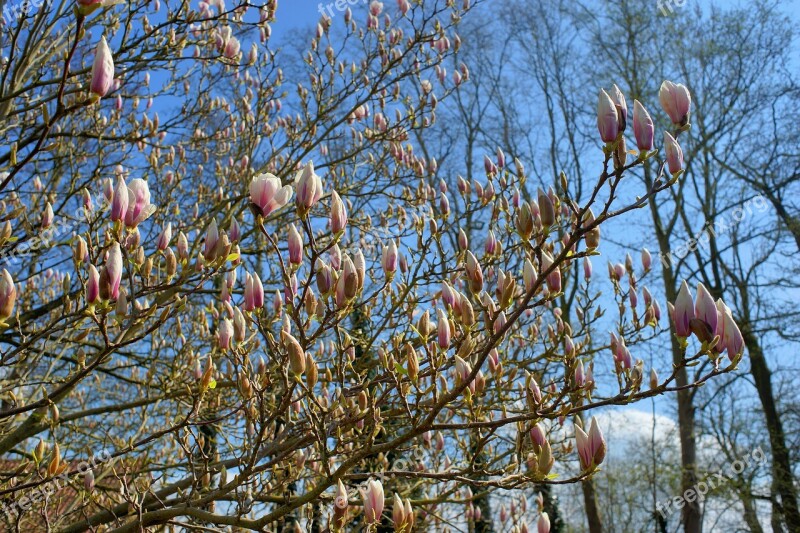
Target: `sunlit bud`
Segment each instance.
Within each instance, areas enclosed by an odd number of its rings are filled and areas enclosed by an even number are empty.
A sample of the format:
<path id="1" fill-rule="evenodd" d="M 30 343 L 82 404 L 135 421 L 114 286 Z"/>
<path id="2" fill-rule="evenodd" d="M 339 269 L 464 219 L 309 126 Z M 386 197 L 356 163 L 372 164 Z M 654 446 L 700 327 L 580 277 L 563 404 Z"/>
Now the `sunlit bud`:
<path id="1" fill-rule="evenodd" d="M 4 268 L 1 275 L 0 273 L 0 322 L 3 322 L 12 316 L 15 305 L 17 294 L 16 287 L 13 279 L 9 272 Z"/>
<path id="2" fill-rule="evenodd" d="M 129 199 L 128 188 L 122 175 L 117 176 L 117 183 L 114 190 L 110 216 L 113 222 L 122 221 L 127 213 Z"/>
<path id="3" fill-rule="evenodd" d="M 169 245 L 171 241 L 172 235 L 172 229 L 171 222 L 168 222 L 166 227 L 162 231 L 159 235 L 157 239 L 157 249 L 162 251 L 166 249 Z"/>
<path id="4" fill-rule="evenodd" d="M 652 258 L 650 253 L 647 248 L 643 248 L 641 254 L 641 259 L 642 265 L 646 273 L 651 269 L 652 262 Z"/>
<path id="5" fill-rule="evenodd" d="M 530 430 L 530 436 L 533 443 L 537 446 L 542 447 L 545 445 L 546 441 L 544 430 L 540 423 L 536 423 Z"/>
<path id="6" fill-rule="evenodd" d="M 93 63 L 91 74 L 90 91 L 97 96 L 101 98 L 105 96 L 111 88 L 113 82 L 114 72 L 114 64 L 112 54 L 103 35 L 95 50 L 95 57 Z"/>
<path id="7" fill-rule="evenodd" d="M 122 279 L 123 267 L 122 255 L 119 243 L 114 242 L 108 254 L 104 269 L 105 280 L 101 280 L 101 294 L 107 294 L 107 298 L 116 299 L 119 295 L 120 284 Z"/>
<path id="8" fill-rule="evenodd" d="M 447 349 L 450 344 L 451 334 L 449 321 L 445 313 L 441 309 L 437 309 L 437 338 L 440 348 Z"/>
<path id="9" fill-rule="evenodd" d="M 612 90 L 609 95 L 613 102 L 617 111 L 619 124 L 618 127 L 618 132 L 622 132 L 625 131 L 627 122 L 627 105 L 625 97 L 616 84 L 614 84 Z"/>
<path id="10" fill-rule="evenodd" d="M 474 311 L 472 305 L 466 296 L 462 295 L 460 296 L 461 322 L 468 327 L 472 326 L 475 322 L 475 318 Z"/>
<path id="11" fill-rule="evenodd" d="M 546 227 L 552 226 L 555 222 L 555 212 L 553 203 L 550 197 L 539 187 L 538 194 L 538 205 L 542 224 Z"/>
<path id="12" fill-rule="evenodd" d="M 332 191 L 331 196 L 331 211 L 330 218 L 331 232 L 335 235 L 341 232 L 345 229 L 347 222 L 347 213 L 344 204 L 336 191 Z"/>
<path id="13" fill-rule="evenodd" d="M 542 512 L 537 522 L 537 533 L 550 533 L 550 526 L 551 528 L 549 517 L 546 512 Z"/>
<path id="14" fill-rule="evenodd" d="M 505 155 L 501 148 L 498 147 L 496 151 L 497 159 L 497 167 L 501 169 L 505 167 Z"/>
<path id="15" fill-rule="evenodd" d="M 381 259 L 381 265 L 387 278 L 391 278 L 397 268 L 398 258 L 398 253 L 396 244 L 394 240 L 390 240 L 389 244 L 383 247 Z"/>
<path id="16" fill-rule="evenodd" d="M 345 255 L 343 262 L 343 266 L 339 281 L 342 288 L 344 298 L 348 300 L 353 298 L 356 294 L 358 290 L 358 276 L 355 265 L 349 256 Z"/>
<path id="17" fill-rule="evenodd" d="M 228 232 L 230 240 L 233 242 L 237 242 L 240 240 L 241 232 L 240 226 L 236 218 L 233 218 Z"/>
<path id="18" fill-rule="evenodd" d="M 330 267 L 318 259 L 316 270 L 316 278 L 317 288 L 321 295 L 325 296 L 329 294 L 333 287 L 333 275 Z"/>
<path id="19" fill-rule="evenodd" d="M 254 177 L 250 184 L 250 199 L 252 204 L 257 212 L 265 217 L 288 203 L 292 196 L 292 189 L 290 185 L 282 186 L 279 178 L 269 173 L 265 173 Z"/>
<path id="20" fill-rule="evenodd" d="M 530 238 L 534 229 L 534 217 L 529 203 L 523 200 L 517 212 L 517 215 L 515 220 L 516 224 L 516 229 L 522 238 L 526 240 Z"/>
<path id="21" fill-rule="evenodd" d="M 120 319 L 126 317 L 128 314 L 128 308 L 127 293 L 124 288 L 120 288 L 115 307 L 115 313 Z"/>
<path id="22" fill-rule="evenodd" d="M 302 263 L 303 255 L 303 239 L 296 227 L 293 223 L 289 225 L 288 236 L 288 240 L 289 260 L 291 264 L 298 265 Z"/>
<path id="23" fill-rule="evenodd" d="M 406 520 L 404 503 L 397 493 L 394 493 L 393 502 L 393 507 L 392 518 L 395 532 L 400 532 L 405 531 L 405 524 Z"/>
<path id="24" fill-rule="evenodd" d="M 592 264 L 590 259 L 587 255 L 583 259 L 583 264 L 584 278 L 587 280 L 591 279 L 592 273 Z"/>
<path id="25" fill-rule="evenodd" d="M 585 375 L 583 362 L 579 358 L 575 373 L 575 378 L 576 386 L 580 388 L 586 386 L 586 379 Z"/>
<path id="26" fill-rule="evenodd" d="M 542 401 L 542 393 L 540 388 L 536 380 L 533 376 L 530 376 L 528 386 L 529 391 L 530 391 L 534 404 L 538 406 Z"/>
<path id="27" fill-rule="evenodd" d="M 675 327 L 676 335 L 680 337 L 687 338 L 691 335 L 690 321 L 695 318 L 694 302 L 687 283 L 683 281 L 674 304 L 674 314 L 673 319 Z"/>
<path id="28" fill-rule="evenodd" d="M 466 234 L 462 228 L 459 228 L 458 239 L 457 238 L 458 245 L 460 250 L 466 250 L 468 247 L 468 238 Z"/>
<path id="29" fill-rule="evenodd" d="M 731 361 L 735 361 L 743 352 L 745 346 L 743 336 L 738 326 L 734 320 L 730 312 L 727 308 L 724 317 L 724 336 L 721 340 L 727 350 L 728 356 Z"/>
<path id="30" fill-rule="evenodd" d="M 93 492 L 95 485 L 95 477 L 92 469 L 88 469 L 84 474 L 84 487 L 86 491 L 90 493 Z"/>
<path id="31" fill-rule="evenodd" d="M 470 185 L 460 174 L 457 178 L 457 187 L 459 191 L 462 195 L 468 195 L 470 192 Z"/>
<path id="32" fill-rule="evenodd" d="M 585 433 L 579 426 L 575 425 L 576 445 L 582 470 L 587 470 L 597 465 L 601 464 L 605 456 L 606 446 L 603 436 L 598 427 L 595 417 L 592 417 L 589 433 Z"/>
<path id="33" fill-rule="evenodd" d="M 225 351 L 229 349 L 231 340 L 233 337 L 233 323 L 228 319 L 226 318 L 221 320 L 219 325 L 218 332 L 218 345 L 221 350 Z"/>
<path id="34" fill-rule="evenodd" d="M 484 155 L 484 163 L 485 171 L 488 176 L 493 176 L 497 174 L 498 170 L 495 164 L 488 155 Z"/>
<path id="35" fill-rule="evenodd" d="M 346 513 L 348 506 L 348 499 L 347 490 L 340 479 L 337 484 L 337 488 L 334 496 L 333 515 L 334 527 L 342 529 L 345 523 Z"/>
<path id="36" fill-rule="evenodd" d="M 664 132 L 664 143 L 665 151 L 669 172 L 673 175 L 683 169 L 684 159 L 682 150 L 675 138 L 669 132 Z"/>
<path id="37" fill-rule="evenodd" d="M 485 244 L 485 253 L 488 255 L 493 255 L 499 251 L 498 243 L 493 231 L 489 230 Z"/>
<path id="38" fill-rule="evenodd" d="M 530 260 L 531 259 L 526 258 L 523 268 L 523 279 L 525 291 L 528 292 L 532 291 L 538 278 L 538 274 L 536 269 L 534 265 Z"/>
<path id="39" fill-rule="evenodd" d="M 366 262 L 363 254 L 360 248 L 355 251 L 353 262 L 355 269 L 357 277 L 358 285 L 358 290 L 361 290 L 363 287 L 366 271 Z"/>
<path id="40" fill-rule="evenodd" d="M 367 483 L 366 489 L 360 489 L 363 498 L 364 514 L 366 524 L 374 524 L 380 522 L 381 516 L 384 506 L 384 494 L 381 482 L 377 480 L 371 479 Z"/>
<path id="41" fill-rule="evenodd" d="M 86 242 L 80 234 L 76 239 L 74 243 L 73 250 L 73 259 L 76 263 L 80 263 L 85 261 L 88 257 L 88 248 Z"/>
<path id="42" fill-rule="evenodd" d="M 467 250 L 465 266 L 467 276 L 469 279 L 469 286 L 471 291 L 476 294 L 482 290 L 483 286 L 483 273 L 480 265 L 471 251 Z"/>
<path id="43" fill-rule="evenodd" d="M 562 285 L 560 268 L 556 267 L 553 271 L 547 274 L 546 281 L 550 294 L 555 294 L 561 292 Z M 542 262 L 541 269 L 542 273 L 546 272 L 553 264 L 554 258 L 548 253 L 542 250 Z"/>
<path id="44" fill-rule="evenodd" d="M 323 185 L 320 177 L 315 173 L 313 162 L 308 162 L 296 175 L 295 180 L 296 202 L 298 211 L 301 217 L 305 216 L 321 197 L 323 193 Z"/>
<path id="45" fill-rule="evenodd" d="M 597 122 L 598 128 L 602 141 L 609 144 L 615 140 L 619 132 L 619 121 L 618 112 L 613 101 L 609 95 L 605 90 L 601 89 L 598 100 L 597 113 Z"/>
<path id="46" fill-rule="evenodd" d="M 90 263 L 88 270 L 88 276 L 86 288 L 86 300 L 87 304 L 93 304 L 99 296 L 100 290 L 100 276 L 95 266 Z"/>
<path id="47" fill-rule="evenodd" d="M 306 360 L 305 353 L 297 340 L 289 333 L 282 332 L 283 342 L 287 350 L 291 372 L 298 377 L 305 372 L 306 366 Z"/>
<path id="48" fill-rule="evenodd" d="M 450 211 L 450 206 L 448 198 L 446 194 L 441 194 L 439 204 L 439 210 L 442 215 L 446 217 Z"/>
<path id="49" fill-rule="evenodd" d="M 638 150 L 643 151 L 652 150 L 654 139 L 654 124 L 648 112 L 638 100 L 634 100 L 633 122 L 634 134 L 637 142 Z"/>
<path id="50" fill-rule="evenodd" d="M 47 228 L 52 225 L 54 218 L 54 213 L 50 202 L 46 202 L 45 208 L 42 214 L 41 219 L 41 228 Z"/>
<path id="51" fill-rule="evenodd" d="M 246 336 L 246 321 L 239 307 L 234 307 L 233 328 L 233 337 L 235 342 L 240 343 L 244 341 Z"/>
<path id="52" fill-rule="evenodd" d="M 673 124 L 682 126 L 688 122 L 691 103 L 691 97 L 687 88 L 682 84 L 675 84 L 669 81 L 664 81 L 660 87 L 659 96 L 659 100 L 664 110 L 670 118 Z"/>
<path id="53" fill-rule="evenodd" d="M 189 256 L 189 250 L 188 241 L 184 233 L 181 230 L 178 235 L 176 248 L 178 252 L 179 257 L 183 260 L 187 260 Z"/>
<path id="54" fill-rule="evenodd" d="M 695 317 L 705 322 L 713 333 L 717 329 L 718 315 L 717 307 L 712 296 L 702 283 L 698 283 L 695 307 Z"/>
<path id="55" fill-rule="evenodd" d="M 651 368 L 649 383 L 650 389 L 655 389 L 659 386 L 659 381 L 657 373 L 655 369 Z"/>
<path id="56" fill-rule="evenodd" d="M 612 280 L 620 281 L 624 277 L 625 271 L 625 266 L 620 263 L 616 263 L 618 264 L 610 265 L 611 276 Z"/>
<path id="57" fill-rule="evenodd" d="M 216 257 L 216 251 L 218 242 L 220 237 L 216 219 L 213 219 L 207 230 L 205 239 L 203 256 L 206 260 L 211 261 Z"/>

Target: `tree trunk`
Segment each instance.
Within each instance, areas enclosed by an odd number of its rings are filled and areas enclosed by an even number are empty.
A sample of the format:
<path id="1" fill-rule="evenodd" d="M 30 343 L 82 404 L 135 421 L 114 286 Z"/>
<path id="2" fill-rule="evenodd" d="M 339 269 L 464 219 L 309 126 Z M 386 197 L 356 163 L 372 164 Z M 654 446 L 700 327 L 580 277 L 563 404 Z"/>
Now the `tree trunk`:
<path id="1" fill-rule="evenodd" d="M 602 523 L 599 510 L 597 503 L 596 494 L 593 481 L 589 479 L 582 482 L 582 488 L 584 497 L 584 501 L 588 523 L 589 533 L 602 533 L 603 531 Z"/>
<path id="2" fill-rule="evenodd" d="M 757 337 L 753 332 L 749 322 L 743 321 L 741 330 L 747 347 L 750 360 L 751 372 L 764 413 L 772 454 L 772 472 L 775 490 L 780 497 L 783 520 L 791 533 L 800 532 L 800 514 L 798 507 L 796 492 L 793 482 L 793 474 L 791 462 L 786 444 L 784 431 L 776 406 L 771 383 L 771 373 Z"/>

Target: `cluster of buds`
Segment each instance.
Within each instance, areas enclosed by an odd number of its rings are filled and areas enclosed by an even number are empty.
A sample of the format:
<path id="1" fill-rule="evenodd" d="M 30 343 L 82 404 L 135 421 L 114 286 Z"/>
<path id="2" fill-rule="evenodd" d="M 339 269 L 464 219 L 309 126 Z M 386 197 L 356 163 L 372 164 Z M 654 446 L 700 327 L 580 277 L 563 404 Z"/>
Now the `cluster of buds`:
<path id="1" fill-rule="evenodd" d="M 134 229 L 142 222 L 148 218 L 155 212 L 156 208 L 150 201 L 151 196 L 147 182 L 142 179 L 136 178 L 127 185 L 121 173 L 117 178 L 116 186 L 110 194 L 111 211 L 110 216 L 112 222 L 124 223 L 127 228 Z"/>
<path id="2" fill-rule="evenodd" d="M 626 143 L 624 133 L 626 127 L 628 110 L 625 96 L 615 84 L 611 92 L 600 91 L 597 109 L 597 124 L 601 139 L 609 147 L 613 149 L 615 167 L 623 167 L 626 161 Z M 691 102 L 690 93 L 684 85 L 664 81 L 659 92 L 660 103 L 672 122 L 682 129 L 688 126 Z M 654 133 L 654 123 L 646 109 L 638 100 L 634 100 L 633 125 L 634 133 L 640 153 L 640 158 L 645 158 L 648 152 L 653 149 Z M 666 161 L 670 174 L 676 176 L 684 169 L 683 152 L 674 136 L 668 132 L 664 132 L 664 145 Z"/>
<path id="3" fill-rule="evenodd" d="M 550 472 L 554 464 L 554 459 L 550 445 L 543 428 L 540 423 L 536 423 L 529 431 L 533 449 L 527 456 L 527 464 L 529 469 L 530 475 L 537 479 L 544 479 Z"/>
<path id="4" fill-rule="evenodd" d="M 668 304 L 669 313 L 673 321 L 676 336 L 684 343 L 693 333 L 702 344 L 703 350 L 715 355 L 719 355 L 726 351 L 730 360 L 735 363 L 741 358 L 744 350 L 744 342 L 742 334 L 732 315 L 730 308 L 720 299 L 714 300 L 710 293 L 702 283 L 698 283 L 696 301 L 692 297 L 691 292 L 685 280 L 681 286 L 674 305 Z"/>

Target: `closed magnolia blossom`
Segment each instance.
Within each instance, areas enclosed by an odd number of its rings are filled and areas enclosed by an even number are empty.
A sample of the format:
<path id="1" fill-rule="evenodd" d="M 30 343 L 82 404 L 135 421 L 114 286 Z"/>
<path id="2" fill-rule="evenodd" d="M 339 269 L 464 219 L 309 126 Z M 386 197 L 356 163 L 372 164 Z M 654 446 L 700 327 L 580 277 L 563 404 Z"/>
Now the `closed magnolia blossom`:
<path id="1" fill-rule="evenodd" d="M 320 177 L 315 173 L 313 162 L 308 162 L 296 175 L 294 184 L 295 184 L 296 203 L 300 216 L 305 216 L 308 212 L 319 200 L 322 196 L 323 192 L 323 185 Z"/>
<path id="2" fill-rule="evenodd" d="M 114 222 L 123 221 L 127 213 L 130 196 L 127 185 L 122 175 L 119 175 L 112 193 L 111 208 L 110 218 Z"/>
<path id="3" fill-rule="evenodd" d="M 551 526 L 549 517 L 546 512 L 542 512 L 538 520 L 537 525 L 537 533 L 550 533 Z"/>
<path id="4" fill-rule="evenodd" d="M 398 253 L 397 246 L 394 240 L 390 240 L 388 245 L 383 247 L 381 259 L 381 266 L 387 276 L 390 277 L 394 274 L 397 268 L 398 260 Z"/>
<path id="5" fill-rule="evenodd" d="M 683 153 L 681 148 L 676 139 L 669 132 L 664 132 L 664 143 L 665 153 L 669 171 L 673 175 L 682 170 L 684 163 Z"/>
<path id="6" fill-rule="evenodd" d="M 366 485 L 366 488 L 359 488 L 363 498 L 365 520 L 366 524 L 374 524 L 379 522 L 384 508 L 384 494 L 383 487 L 380 481 L 370 478 Z"/>
<path id="7" fill-rule="evenodd" d="M 290 185 L 282 186 L 279 178 L 269 173 L 265 173 L 254 177 L 250 184 L 250 199 L 259 214 L 265 217 L 288 203 L 292 195 L 292 189 Z"/>
<path id="8" fill-rule="evenodd" d="M 601 89 L 598 99 L 597 112 L 597 125 L 602 140 L 606 143 L 610 143 L 615 141 L 619 132 L 619 119 L 617 109 L 609 94 L 605 90 Z"/>
<path id="9" fill-rule="evenodd" d="M 343 232 L 347 222 L 347 213 L 343 202 L 336 191 L 332 191 L 331 195 L 330 220 L 331 232 L 335 235 Z"/>
<path id="10" fill-rule="evenodd" d="M 680 288 L 674 305 L 673 318 L 676 334 L 679 337 L 688 338 L 691 334 L 690 321 L 695 318 L 694 302 L 689 288 L 686 282 L 683 281 Z"/>
<path id="11" fill-rule="evenodd" d="M 637 142 L 637 147 L 642 151 L 652 150 L 654 141 L 654 124 L 652 119 L 647 111 L 644 107 L 638 100 L 634 100 L 633 123 L 634 134 Z"/>
<path id="12" fill-rule="evenodd" d="M 606 453 L 606 445 L 605 440 L 600 430 L 595 417 L 592 417 L 588 434 L 582 430 L 579 426 L 575 425 L 576 445 L 582 470 L 588 470 L 602 463 Z"/>
<path id="13" fill-rule="evenodd" d="M 302 263 L 303 255 L 303 239 L 301 235 L 294 224 L 290 224 L 288 232 L 288 240 L 289 260 L 292 265 L 299 265 Z"/>
<path id="14" fill-rule="evenodd" d="M 119 242 L 114 242 L 108 254 L 104 269 L 106 276 L 108 294 L 111 299 L 117 299 L 119 296 L 123 270 L 123 260 Z"/>
<path id="15" fill-rule="evenodd" d="M 92 304 L 98 300 L 100 288 L 99 284 L 100 282 L 100 277 L 99 273 L 94 265 L 90 264 L 89 267 L 89 271 L 86 288 L 86 300 L 88 304 Z"/>
<path id="16" fill-rule="evenodd" d="M 16 300 L 17 293 L 14 281 L 9 272 L 4 268 L 0 277 L 0 321 L 4 321 L 12 316 Z"/>
<path id="17" fill-rule="evenodd" d="M 688 88 L 681 84 L 676 84 L 670 81 L 664 81 L 660 87 L 659 96 L 659 100 L 664 110 L 670 118 L 673 124 L 679 125 L 683 125 L 688 119 L 691 103 L 691 97 Z"/>
<path id="18" fill-rule="evenodd" d="M 114 64 L 112 55 L 104 36 L 103 36 L 97 46 L 95 52 L 95 56 L 91 73 L 90 92 L 101 98 L 107 94 L 113 84 L 114 70 Z"/>

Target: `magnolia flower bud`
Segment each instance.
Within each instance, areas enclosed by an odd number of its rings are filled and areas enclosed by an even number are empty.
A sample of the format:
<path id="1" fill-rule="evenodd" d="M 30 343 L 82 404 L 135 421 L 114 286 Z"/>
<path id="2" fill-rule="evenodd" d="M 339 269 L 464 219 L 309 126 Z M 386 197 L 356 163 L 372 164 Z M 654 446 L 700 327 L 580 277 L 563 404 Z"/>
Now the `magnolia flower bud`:
<path id="1" fill-rule="evenodd" d="M 597 123 L 602 141 L 606 143 L 610 143 L 616 140 L 619 130 L 619 121 L 618 112 L 614 103 L 610 96 L 605 90 L 601 89 L 598 99 L 597 112 Z"/>
<path id="2" fill-rule="evenodd" d="M 666 158 L 670 174 L 675 174 L 683 169 L 684 161 L 682 150 L 675 138 L 667 132 L 664 132 L 664 143 Z"/>
<path id="3" fill-rule="evenodd" d="M 654 124 L 652 119 L 647 111 L 638 100 L 634 100 L 633 124 L 634 132 L 638 147 L 640 151 L 647 151 L 653 149 L 654 135 Z"/>
<path id="4" fill-rule="evenodd" d="M 332 191 L 331 196 L 331 207 L 330 220 L 331 232 L 335 235 L 344 231 L 347 223 L 347 213 L 343 202 L 336 191 Z"/>
<path id="5" fill-rule="evenodd" d="M 288 236 L 289 262 L 295 265 L 299 265 L 302 263 L 303 255 L 303 239 L 293 223 L 289 225 Z"/>
<path id="6" fill-rule="evenodd" d="M 664 81 L 660 87 L 659 96 L 659 100 L 664 110 L 670 118 L 673 124 L 682 126 L 688 122 L 691 103 L 691 97 L 687 88 L 681 84 L 675 84 L 669 81 Z"/>
<path id="7" fill-rule="evenodd" d="M 16 300 L 17 293 L 14 281 L 9 272 L 5 268 L 0 275 L 0 322 L 3 322 L 12 316 Z"/>
<path id="8" fill-rule="evenodd" d="M 100 98 L 105 97 L 112 85 L 114 74 L 114 64 L 112 54 L 103 35 L 95 50 L 95 58 L 93 64 L 91 73 L 90 90 L 95 95 Z"/>
<path id="9" fill-rule="evenodd" d="M 674 304 L 674 314 L 673 319 L 676 335 L 680 337 L 687 338 L 691 335 L 690 321 L 695 318 L 695 313 L 693 300 L 689 289 L 687 283 L 683 281 Z"/>

